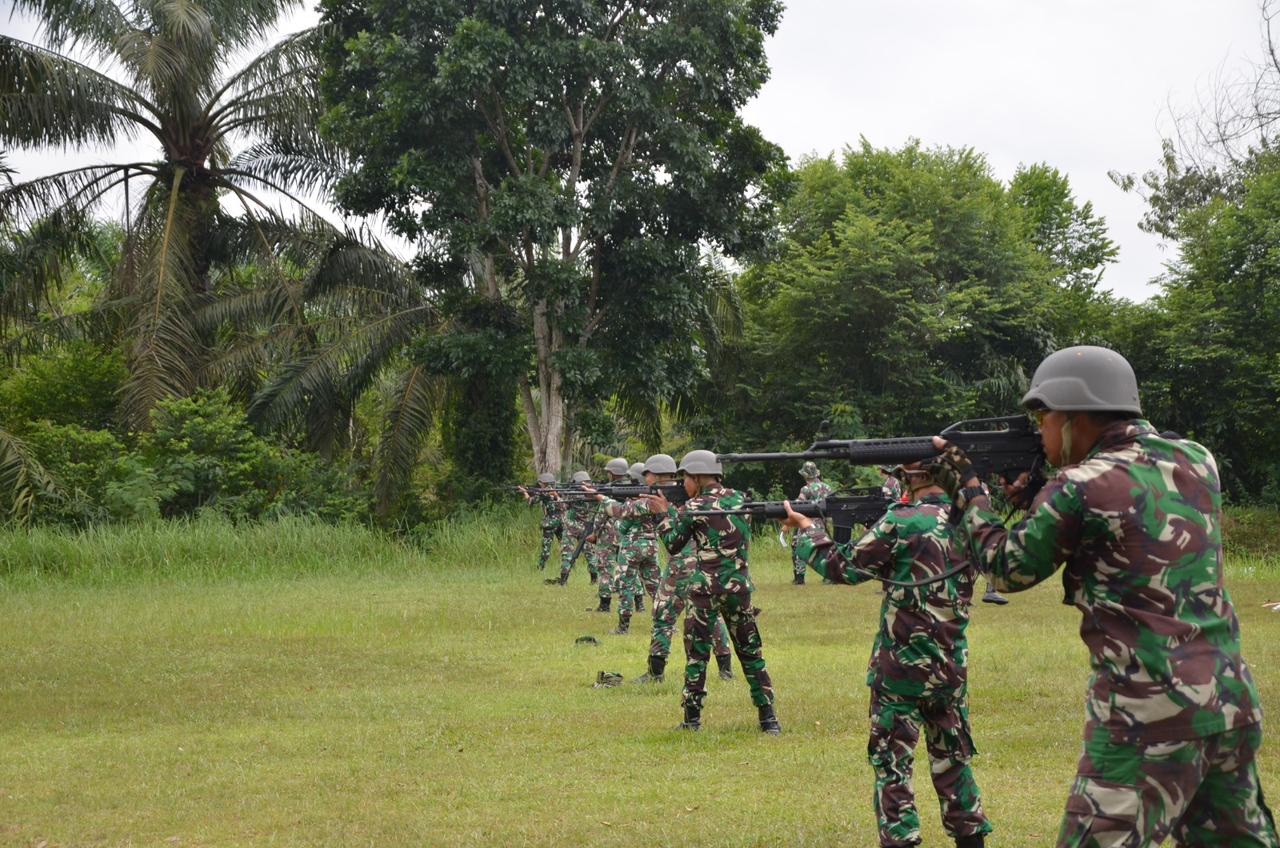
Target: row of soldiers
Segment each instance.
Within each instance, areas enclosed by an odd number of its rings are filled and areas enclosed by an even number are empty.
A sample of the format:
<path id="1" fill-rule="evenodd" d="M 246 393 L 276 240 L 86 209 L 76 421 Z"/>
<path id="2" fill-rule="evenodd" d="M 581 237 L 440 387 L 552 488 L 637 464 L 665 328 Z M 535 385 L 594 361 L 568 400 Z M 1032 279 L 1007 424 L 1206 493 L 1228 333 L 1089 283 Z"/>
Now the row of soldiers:
<path id="1" fill-rule="evenodd" d="M 652 603 L 652 627 L 646 672 L 635 681 L 641 684 L 663 682 L 677 620 L 688 606 L 692 575 L 699 569 L 696 554 L 687 548 L 666 557 L 665 565 L 660 568 L 658 530 L 661 519 L 644 500 L 616 501 L 590 492 L 591 479 L 586 471 L 575 472 L 572 482 L 586 489 L 588 496 L 566 499 L 552 488 L 556 478 L 548 474 L 540 475 L 538 488 L 522 490 L 530 502 L 539 504 L 543 511 L 539 568 L 543 570 L 552 553 L 554 539 L 560 539 L 560 575 L 545 580 L 548 585 L 565 586 L 576 561 L 585 554 L 590 583 L 597 586 L 598 606 L 590 610 L 609 614 L 612 601 L 616 596 L 618 623 L 613 635 L 629 634 L 633 612 L 644 612 L 643 600 L 647 593 Z M 652 486 L 673 484 L 680 470 L 671 455 L 657 454 L 629 467 L 623 457 L 610 460 L 605 469 L 610 483 L 630 482 Z M 724 621 L 718 621 L 711 631 L 714 651 L 721 679 L 733 679 L 730 640 Z"/>
<path id="2" fill-rule="evenodd" d="M 968 721 L 966 631 L 976 575 L 984 574 L 998 591 L 1023 592 L 1063 569 L 1064 600 L 1082 611 L 1081 635 L 1091 659 L 1082 752 L 1056 843 L 1061 848 L 1147 848 L 1171 838 L 1176 845 L 1280 848 L 1275 823 L 1263 797 L 1256 761 L 1262 737 L 1259 695 L 1240 650 L 1240 625 L 1223 581 L 1220 482 L 1213 455 L 1196 442 L 1159 432 L 1141 417 L 1137 381 L 1127 360 L 1104 348 L 1082 346 L 1053 353 L 1037 369 L 1022 404 L 1038 426 L 1046 460 L 1057 470 L 1037 493 L 1027 478 L 1004 482 L 1004 496 L 1026 515 L 1011 527 L 992 508 L 990 494 L 964 450 L 936 437 L 936 459 L 895 469 L 908 494 L 859 539 L 837 545 L 822 525 L 786 506 L 795 557 L 836 583 L 879 582 L 884 588 L 879 626 L 868 667 L 872 723 L 868 749 L 882 847 L 918 846 L 921 840 L 912 787 L 913 751 L 923 730 L 945 830 L 959 848 L 981 848 L 991 828 L 970 762 L 976 751 Z M 607 513 L 650 520 L 667 550 L 694 562 L 687 578 L 686 663 L 682 729 L 699 729 L 713 625 L 724 622 L 767 733 L 780 732 L 763 655 L 747 562 L 751 529 L 739 510 L 746 497 L 723 485 L 723 469 L 713 453 L 692 450 L 678 466 L 689 501 L 677 508 L 660 493 L 605 507 Z"/>

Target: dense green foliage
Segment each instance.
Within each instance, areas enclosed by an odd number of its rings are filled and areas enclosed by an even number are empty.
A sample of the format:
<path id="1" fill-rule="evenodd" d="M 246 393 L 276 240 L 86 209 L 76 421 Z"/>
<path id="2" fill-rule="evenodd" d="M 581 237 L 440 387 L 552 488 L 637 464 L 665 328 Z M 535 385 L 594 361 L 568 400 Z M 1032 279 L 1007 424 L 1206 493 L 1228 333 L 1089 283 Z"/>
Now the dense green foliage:
<path id="1" fill-rule="evenodd" d="M 393 229 L 428 246 L 430 259 L 482 297 L 518 308 L 532 361 L 515 373 L 536 470 L 559 471 L 566 453 L 584 433 L 590 441 L 614 437 L 598 416 L 599 406 L 616 396 L 615 411 L 656 443 L 659 406 L 691 388 L 699 369 L 699 341 L 708 342 L 723 281 L 702 258 L 704 244 L 738 255 L 759 247 L 771 204 L 766 182 L 782 155 L 737 113 L 768 76 L 763 39 L 776 28 L 782 6 L 774 0 L 647 0 L 619 5 L 601 1 L 511 0 L 499 3 L 363 0 L 328 0 L 321 5 L 330 34 L 325 46 L 326 133 L 353 157 L 354 166 L 338 185 L 338 199 L 350 212 L 387 214 Z"/>
<path id="2" fill-rule="evenodd" d="M 776 0 L 654 0 L 617 6 L 595 0 L 325 0 L 323 26 L 263 48 L 262 37 L 291 2 L 130 6 L 72 0 L 23 0 L 15 8 L 41 16 L 45 48 L 0 35 L 0 142 L 26 148 L 104 144 L 144 128 L 162 147 L 155 161 L 91 167 L 24 182 L 0 159 L 0 510 L 11 520 L 78 524 L 219 513 L 240 520 L 295 513 L 413 528 L 490 499 L 528 472 L 694 447 L 763 449 L 803 447 L 826 420 L 831 436 L 923 434 L 960 419 L 1014 412 L 1029 375 L 1046 352 L 1080 342 L 1113 346 L 1135 363 L 1149 419 L 1207 444 L 1219 458 L 1230 501 L 1280 504 L 1280 424 L 1280 159 L 1264 122 L 1254 148 L 1207 165 L 1166 142 L 1151 173 L 1113 178 L 1149 201 L 1142 226 L 1177 246 L 1155 298 L 1136 305 L 1105 292 L 1105 271 L 1119 256 L 1104 222 L 1052 164 L 1029 162 L 1004 179 L 972 148 L 859 145 L 786 166 L 779 150 L 740 117 L 768 74 L 763 44 L 781 20 Z M 412 265 L 396 260 L 355 230 L 335 229 L 298 206 L 296 219 L 265 208 L 254 193 L 281 188 L 323 196 L 356 213 L 380 212 L 419 249 Z M 795 468 L 736 470 L 734 480 L 771 495 L 796 491 Z M 94 222 L 110 195 L 132 186 L 122 222 Z M 838 483 L 868 482 L 865 470 L 826 468 Z M 94 73 L 92 63 L 120 65 L 120 80 Z"/>
<path id="3" fill-rule="evenodd" d="M 1280 157 L 1273 154 L 1258 157 L 1231 197 L 1216 196 L 1178 216 L 1179 255 L 1163 285 L 1163 293 L 1149 304 L 1130 309 L 1114 330 L 1117 347 L 1131 358 L 1140 376 L 1145 406 L 1154 421 L 1211 445 L 1223 468 L 1229 491 L 1237 498 L 1280 503 L 1280 421 L 1275 412 L 1280 393 Z"/>
<path id="4" fill-rule="evenodd" d="M 850 436 L 931 433 L 956 420 L 1004 414 L 1016 408 L 1028 374 L 1050 350 L 1081 335 L 1085 314 L 1101 300 L 1093 285 L 1115 250 L 1089 207 L 1077 207 L 1064 177 L 1042 166 L 1021 171 L 1010 188 L 995 178 L 982 155 L 967 149 L 926 150 L 913 143 L 893 152 L 864 144 L 841 157 L 808 160 L 795 169 L 796 190 L 782 212 L 783 237 L 773 258 L 750 267 L 738 281 L 746 309 L 746 333 L 709 375 L 707 415 L 696 423 L 701 438 L 721 449 L 808 443 L 823 420 L 832 422 L 831 436 Z M 771 469 L 793 489 L 794 469 Z M 769 488 L 748 471 L 736 477 Z"/>
<path id="5" fill-rule="evenodd" d="M 357 241 L 310 212 L 297 197 L 328 185 L 340 161 L 316 139 L 313 123 L 318 114 L 313 35 L 307 31 L 266 46 L 263 39 L 297 0 L 244 3 L 122 4 L 81 0 L 18 0 L 12 7 L 40 18 L 40 45 L 0 35 L 0 137 L 6 145 L 27 149 L 94 148 L 141 135 L 154 143 L 153 159 L 77 167 L 0 187 L 0 233 L 14 248 L 0 265 L 0 320 L 26 326 L 42 337 L 90 334 L 123 351 L 129 368 L 120 393 L 121 413 L 134 429 L 147 429 L 155 404 L 227 378 L 230 371 L 241 379 L 268 356 L 238 357 L 230 367 L 222 354 L 229 337 L 220 333 L 230 318 L 268 315 L 275 327 L 270 339 L 287 350 L 296 338 L 285 329 L 309 320 L 299 313 L 299 267 L 310 275 L 360 273 L 349 254 L 360 251 Z M 89 221 L 114 199 L 124 207 L 118 256 L 92 309 L 70 320 L 38 314 L 66 283 L 67 251 L 93 242 Z M 296 217 L 286 216 L 262 198 L 267 191 L 292 198 Z M 258 310 L 246 308 L 245 288 L 256 288 Z M 257 274 L 244 274 L 244 265 L 257 265 Z M 316 331 L 302 336 L 314 345 Z"/>
<path id="6" fill-rule="evenodd" d="M 83 525 L 101 522 L 186 517 L 211 512 L 237 519 L 254 519 L 283 515 L 305 515 L 332 521 L 367 519 L 371 500 L 347 469 L 324 461 L 315 454 L 283 446 L 253 433 L 243 412 L 222 391 L 160 402 L 153 414 L 154 427 L 148 432 L 123 434 L 44 419 L 27 421 L 19 433 L 28 452 L 57 482 L 58 490 L 34 503 L 35 520 Z"/>
<path id="7" fill-rule="evenodd" d="M 75 341 L 47 352 L 25 359 L 21 368 L 11 371 L 0 383 L 0 414 L 8 427 L 19 428 L 26 421 L 43 420 L 58 424 L 77 424 L 91 428 L 105 428 L 115 423 L 118 395 L 127 377 L 124 357 L 116 351 L 104 351 L 87 342 Z"/>

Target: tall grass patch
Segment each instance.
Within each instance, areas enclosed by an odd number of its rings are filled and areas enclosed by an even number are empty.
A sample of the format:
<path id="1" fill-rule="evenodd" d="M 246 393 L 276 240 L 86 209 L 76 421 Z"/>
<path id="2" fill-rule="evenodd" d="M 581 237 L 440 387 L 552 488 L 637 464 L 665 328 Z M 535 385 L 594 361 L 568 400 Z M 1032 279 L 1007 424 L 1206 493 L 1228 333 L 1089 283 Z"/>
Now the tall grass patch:
<path id="1" fill-rule="evenodd" d="M 77 531 L 37 528 L 27 531 L 10 529 L 0 532 L 0 585 L 10 589 L 56 581 L 92 586 L 171 581 L 235 581 L 271 578 L 289 579 L 322 574 L 402 573 L 423 568 L 427 560 L 419 549 L 380 532 L 356 525 L 328 524 L 305 518 L 285 518 L 268 522 L 238 524 L 212 512 L 193 519 L 93 526 Z"/>

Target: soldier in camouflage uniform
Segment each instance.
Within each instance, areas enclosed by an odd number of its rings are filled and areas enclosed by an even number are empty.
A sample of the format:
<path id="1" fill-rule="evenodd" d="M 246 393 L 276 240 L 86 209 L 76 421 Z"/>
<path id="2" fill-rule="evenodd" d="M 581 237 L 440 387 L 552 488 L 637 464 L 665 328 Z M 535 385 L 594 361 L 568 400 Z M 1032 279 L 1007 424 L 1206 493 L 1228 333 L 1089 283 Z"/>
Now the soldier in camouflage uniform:
<path id="1" fill-rule="evenodd" d="M 614 590 L 618 597 L 618 627 L 611 633 L 622 636 L 628 633 L 634 606 L 644 591 L 639 577 L 642 564 L 647 560 L 656 560 L 656 528 L 658 517 L 650 510 L 646 501 L 633 499 L 623 502 L 596 495 L 602 510 L 618 527 L 619 541 L 614 560 L 613 579 Z M 643 463 L 636 463 L 633 469 L 643 469 Z M 629 468 L 629 476 L 635 477 Z"/>
<path id="2" fill-rule="evenodd" d="M 635 588 L 634 612 L 644 612 L 644 594 L 648 594 L 652 603 L 656 597 L 658 585 L 660 581 L 660 569 L 658 565 L 657 552 L 656 521 L 653 526 L 643 530 L 647 538 L 652 539 L 652 556 L 648 556 L 632 561 L 630 570 L 634 572 Z M 646 483 L 645 462 L 636 462 L 631 467 L 629 472 L 634 482 L 640 485 L 653 485 Z"/>
<path id="3" fill-rule="evenodd" d="M 1142 848 L 1172 837 L 1175 844 L 1276 848 L 1280 841 L 1262 794 L 1255 758 L 1261 739 L 1261 711 L 1254 682 L 1241 654 L 1239 624 L 1223 582 L 1220 477 L 1211 452 L 1193 441 L 1165 439 L 1141 416 L 1137 385 L 1130 365 L 1114 351 L 1086 346 L 1057 351 L 1040 364 L 1022 404 L 1038 419 L 1047 460 L 1060 470 L 1032 500 L 1024 520 L 1007 530 L 993 510 L 964 452 L 940 439 L 935 473 L 963 511 L 963 530 L 977 562 L 1001 591 L 1020 592 L 1050 578 L 1062 564 L 1065 600 L 1083 612 L 1081 635 L 1089 653 L 1092 672 L 1087 692 L 1083 750 L 1057 842 L 1059 848 Z M 1015 499 L 1025 483 L 1017 481 L 1007 491 Z"/>
<path id="4" fill-rule="evenodd" d="M 589 566 L 593 566 L 598 578 L 598 606 L 587 610 L 605 613 L 610 613 L 612 595 L 615 590 L 615 583 L 623 577 L 617 572 L 617 555 L 621 539 L 619 521 L 610 515 L 599 501 L 604 499 L 596 494 L 595 515 L 593 523 L 593 532 L 589 538 L 587 552 Z M 629 478 L 626 458 L 619 457 L 609 460 L 605 467 L 611 484 L 627 483 Z M 629 611 L 634 595 L 626 598 L 626 605 Z M 620 608 L 624 604 L 620 597 Z M 623 590 L 620 585 L 616 591 Z"/>
<path id="5" fill-rule="evenodd" d="M 821 475 L 815 463 L 808 461 L 801 466 L 800 474 L 806 481 L 796 499 L 802 502 L 816 502 L 823 501 L 834 490 L 830 485 L 821 480 Z M 793 575 L 793 584 L 798 585 L 804 585 L 806 566 L 805 561 L 796 556 L 794 544 L 792 551 Z"/>
<path id="6" fill-rule="evenodd" d="M 680 552 L 670 555 L 653 596 L 652 633 L 646 673 L 635 679 L 636 683 L 663 683 L 666 663 L 671 651 L 671 644 L 676 622 L 687 606 L 692 574 L 698 569 L 696 555 L 687 547 Z M 645 464 L 645 480 L 648 485 L 662 485 L 674 482 L 677 469 L 674 459 L 665 453 L 649 457 Z M 732 680 L 730 640 L 723 619 L 717 619 L 713 632 L 713 648 L 721 679 Z M 652 509 L 646 499 L 638 503 L 636 508 Z"/>
<path id="7" fill-rule="evenodd" d="M 895 475 L 894 470 L 884 466 L 879 466 L 878 470 L 884 477 L 881 487 L 883 494 L 891 501 L 899 502 L 903 500 L 904 493 L 902 484 Z"/>
<path id="8" fill-rule="evenodd" d="M 544 472 L 538 478 L 538 485 L 531 491 L 523 487 L 519 489 L 529 504 L 537 503 L 543 510 L 541 524 L 542 538 L 538 569 L 543 570 L 552 551 L 553 539 L 559 539 L 563 531 L 563 519 L 564 503 L 558 499 L 550 487 L 555 483 L 555 476 Z"/>
<path id="9" fill-rule="evenodd" d="M 668 551 L 675 553 L 690 545 L 698 567 L 689 577 L 691 610 L 685 617 L 685 629 L 687 660 L 683 698 L 684 720 L 680 727 L 691 730 L 700 730 L 707 666 L 712 644 L 712 634 L 718 620 L 723 618 L 758 712 L 761 731 L 774 735 L 782 732 L 773 707 L 773 689 L 762 653 L 762 643 L 756 620 L 758 609 L 752 605 L 753 584 L 750 578 L 747 558 L 751 535 L 749 522 L 741 515 L 694 515 L 695 511 L 737 509 L 746 501 L 744 495 L 722 485 L 723 468 L 712 451 L 694 450 L 685 456 L 678 470 L 685 472 L 684 486 L 690 500 L 678 510 L 659 494 L 648 498 L 654 510 L 663 515 L 657 531 Z"/>
<path id="10" fill-rule="evenodd" d="M 932 781 L 941 805 L 943 829 L 959 848 L 980 848 L 992 828 L 985 815 L 970 762 L 976 751 L 971 738 L 967 702 L 967 627 L 975 577 L 949 520 L 951 500 L 926 472 L 909 468 L 902 475 L 915 502 L 893 504 L 879 523 L 854 544 L 836 545 L 821 526 L 791 510 L 784 526 L 797 529 L 793 553 L 816 571 L 839 583 L 855 584 L 880 577 L 906 582 L 924 580 L 952 573 L 938 582 L 916 588 L 885 585 L 879 625 L 865 679 L 871 690 L 868 754 L 875 776 L 875 804 L 881 845 L 887 848 L 920 845 L 921 835 L 912 782 L 914 751 L 923 726 Z"/>
<path id="11" fill-rule="evenodd" d="M 553 585 L 566 585 L 574 560 L 574 553 L 579 550 L 580 543 L 585 546 L 584 538 L 590 533 L 595 517 L 595 502 L 584 499 L 569 501 L 565 507 L 562 522 L 561 570 L 558 577 L 545 579 L 545 583 Z M 577 471 L 572 476 L 572 482 L 579 485 L 590 483 L 590 475 L 584 471 Z"/>

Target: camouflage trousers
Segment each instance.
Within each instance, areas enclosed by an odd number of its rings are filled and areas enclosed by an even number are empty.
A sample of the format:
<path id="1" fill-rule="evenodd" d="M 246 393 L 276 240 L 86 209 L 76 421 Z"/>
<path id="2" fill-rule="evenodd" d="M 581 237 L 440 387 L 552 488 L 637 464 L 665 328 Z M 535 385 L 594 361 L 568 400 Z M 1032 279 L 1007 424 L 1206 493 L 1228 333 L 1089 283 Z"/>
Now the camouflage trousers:
<path id="1" fill-rule="evenodd" d="M 561 539 L 561 582 L 567 581 L 574 562 L 574 553 L 578 550 L 580 542 L 582 543 L 582 551 L 578 557 L 578 561 L 588 554 L 589 543 L 583 542 L 584 537 L 590 532 L 589 528 L 574 522 L 565 522 Z"/>
<path id="2" fill-rule="evenodd" d="M 711 595 L 696 593 L 689 597 L 690 607 L 685 617 L 684 628 L 687 660 L 683 693 L 683 704 L 701 709 L 705 700 L 707 664 L 711 654 L 714 629 L 722 619 L 750 690 L 751 700 L 758 707 L 773 703 L 774 695 L 771 682 L 762 653 L 762 642 L 756 621 L 759 610 L 751 605 L 751 592 L 741 591 L 732 593 Z"/>
<path id="3" fill-rule="evenodd" d="M 670 655 L 672 638 L 677 620 L 687 606 L 689 594 L 688 578 L 692 570 L 697 568 L 696 561 L 682 557 L 671 559 L 654 593 L 652 614 L 653 626 L 649 655 L 666 658 Z M 728 633 L 723 620 L 718 618 L 713 633 L 714 653 L 718 656 L 731 656 L 731 651 Z M 689 649 L 686 638 L 685 651 L 688 657 Z"/>
<path id="4" fill-rule="evenodd" d="M 658 564 L 658 543 L 656 539 L 647 540 L 650 552 L 646 557 L 636 562 L 632 562 L 629 566 L 636 574 L 636 578 L 643 592 L 649 595 L 655 602 L 661 580 L 661 573 Z"/>
<path id="5" fill-rule="evenodd" d="M 1274 821 L 1262 795 L 1255 758 L 1262 739 L 1261 725 L 1257 724 L 1204 738 L 1158 743 L 1116 743 L 1103 727 L 1087 725 L 1085 744 L 1057 843 L 1060 848 L 1142 848 L 1161 844 L 1169 835 L 1176 846 L 1221 846 L 1225 848 L 1276 848 L 1280 846 Z"/>
<path id="6" fill-rule="evenodd" d="M 562 524 L 558 521 L 553 522 L 544 522 L 542 525 L 542 537 L 538 568 L 540 570 L 544 569 L 553 549 L 553 540 L 559 540 L 562 536 Z"/>
<path id="7" fill-rule="evenodd" d="M 656 563 L 657 544 L 655 539 L 640 537 L 628 537 L 621 540 L 614 558 L 611 582 L 614 592 L 619 596 L 618 611 L 620 615 L 630 616 L 634 612 L 635 598 L 647 590 L 643 579 L 646 568 Z"/>
<path id="8" fill-rule="evenodd" d="M 614 590 L 615 563 L 618 547 L 616 543 L 608 540 L 599 540 L 595 543 L 588 542 L 585 554 L 587 558 L 589 573 L 596 576 L 598 595 L 602 598 L 610 598 Z"/>
<path id="9" fill-rule="evenodd" d="M 874 800 L 881 846 L 913 846 L 921 843 L 919 814 L 915 805 L 912 777 L 914 753 L 923 725 L 932 781 L 939 800 L 944 831 L 953 839 L 991 831 L 992 827 L 983 811 L 978 787 L 969 762 L 976 752 L 970 735 L 967 704 L 963 696 L 928 700 L 898 696 L 873 687 L 870 702 L 871 730 L 868 743 L 868 757 L 875 776 Z"/>

